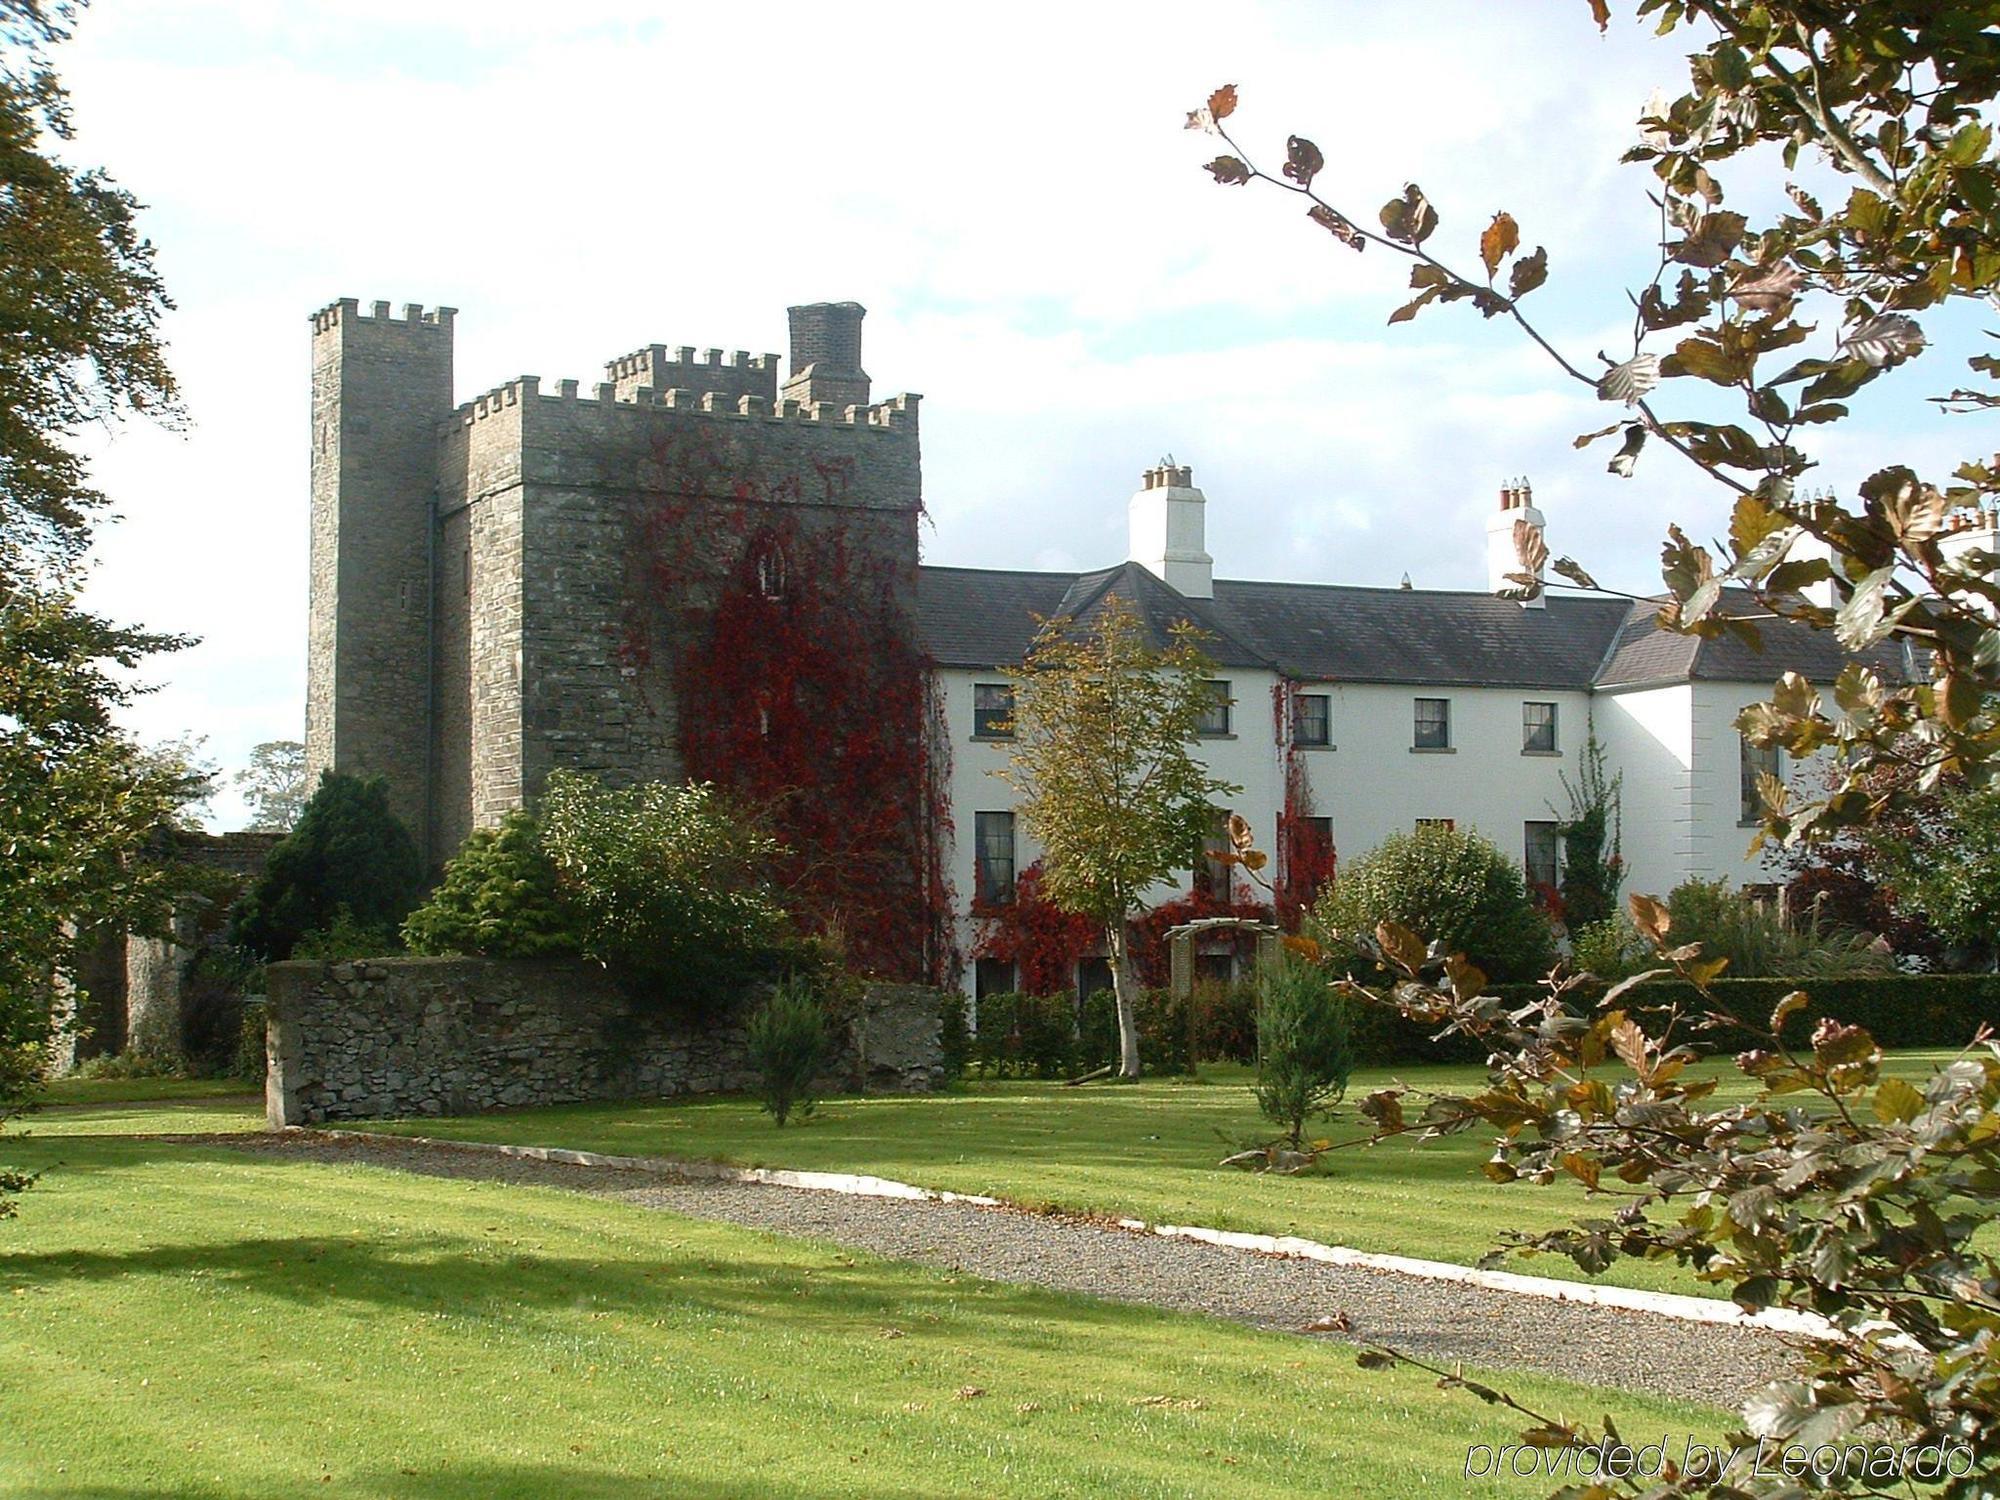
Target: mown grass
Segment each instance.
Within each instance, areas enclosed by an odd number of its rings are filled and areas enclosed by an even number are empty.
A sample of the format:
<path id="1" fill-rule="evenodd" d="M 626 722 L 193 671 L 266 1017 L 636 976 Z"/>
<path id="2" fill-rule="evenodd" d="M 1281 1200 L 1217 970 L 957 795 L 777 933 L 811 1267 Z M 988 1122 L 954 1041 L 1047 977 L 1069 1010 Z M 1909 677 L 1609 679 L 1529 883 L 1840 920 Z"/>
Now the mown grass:
<path id="1" fill-rule="evenodd" d="M 1545 1493 L 1548 1483 L 1463 1478 L 1468 1445 L 1498 1442 L 1513 1429 L 1505 1415 L 1410 1373 L 1361 1373 L 1344 1347 L 956 1276 L 567 1193 L 258 1157 L 219 1148 L 56 1132 L 0 1140 L 7 1159 L 48 1170 L 0 1235 L 0 1493 L 37 1500 L 331 1496 L 444 1500 L 765 1497 L 1470 1495 Z M 1629 1433 L 1716 1434 L 1726 1419 L 1707 1409 L 1508 1375 L 1500 1383 L 1541 1405 L 1585 1416 L 1610 1407 Z"/>
<path id="2" fill-rule="evenodd" d="M 1251 1099 L 1247 1069 L 1206 1068 L 1204 1082 L 1156 1078 L 1133 1086 L 979 1082 L 939 1096 L 845 1098 L 824 1102 L 810 1121 L 778 1131 L 749 1099 L 708 1097 L 652 1104 L 596 1104 L 468 1117 L 372 1123 L 361 1128 L 466 1139 L 880 1175 L 928 1186 L 1084 1212 L 1311 1238 L 1359 1249 L 1470 1264 L 1501 1243 L 1507 1230 L 1538 1231 L 1597 1210 L 1578 1183 L 1495 1185 L 1478 1172 L 1492 1145 L 1489 1131 L 1424 1144 L 1405 1138 L 1336 1152 L 1322 1171 L 1292 1178 L 1250 1174 L 1216 1165 L 1230 1150 L 1272 1134 Z M 1350 1101 L 1398 1076 L 1427 1088 L 1474 1088 L 1483 1077 L 1475 1068 L 1437 1067 L 1361 1072 L 1349 1088 Z M 1642 1288 L 1725 1295 L 1672 1265 L 1621 1261 L 1602 1280 Z M 1510 1269 L 1577 1280 L 1583 1274 L 1563 1258 L 1514 1256 Z M 1351 1103 L 1322 1132 L 1337 1141 L 1366 1134 Z M 1721 1097 L 1747 1096 L 1752 1086 L 1724 1062 L 1700 1065 L 1723 1079 Z M 1912 1077 L 1927 1071 L 1944 1054 L 1912 1052 L 1894 1057 L 1891 1068 Z"/>

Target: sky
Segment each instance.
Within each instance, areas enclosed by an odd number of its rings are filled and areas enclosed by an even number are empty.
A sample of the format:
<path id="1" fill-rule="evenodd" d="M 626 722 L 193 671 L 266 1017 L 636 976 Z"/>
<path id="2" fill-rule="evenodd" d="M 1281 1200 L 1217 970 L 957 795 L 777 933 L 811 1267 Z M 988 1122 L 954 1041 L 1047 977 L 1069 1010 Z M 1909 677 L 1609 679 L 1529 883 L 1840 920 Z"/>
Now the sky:
<path id="1" fill-rule="evenodd" d="M 1646 168 L 1618 165 L 1648 94 L 1682 82 L 1685 47 L 1621 17 L 1600 37 L 1584 0 L 1307 0 L 1303 3 L 721 5 L 421 0 L 95 0 L 55 58 L 77 109 L 73 162 L 101 165 L 138 196 L 176 309 L 165 327 L 190 422 L 177 434 L 141 421 L 87 439 L 96 474 L 119 516 L 97 545 L 90 600 L 119 618 L 199 635 L 199 646 L 156 662 L 131 724 L 147 740 L 197 734 L 227 774 L 262 740 L 303 738 L 310 312 L 342 297 L 456 307 L 458 400 L 522 374 L 595 382 L 605 361 L 648 343 L 784 352 L 787 304 L 854 299 L 868 307 L 863 356 L 877 395 L 922 392 L 927 562 L 1076 570 L 1123 560 L 1127 501 L 1145 468 L 1171 452 L 1204 491 L 1217 576 L 1443 588 L 1484 586 L 1484 523 L 1503 483 L 1525 475 L 1548 519 L 1550 544 L 1617 589 L 1653 590 L 1666 522 L 1709 537 L 1727 522 L 1722 491 L 1657 450 L 1624 482 L 1570 439 L 1616 418 L 1508 325 L 1457 305 L 1390 327 L 1409 268 L 1377 247 L 1357 257 L 1305 220 L 1300 201 L 1265 187 L 1219 188 L 1200 167 L 1221 143 L 1182 128 L 1186 113 L 1226 81 L 1240 87 L 1233 131 L 1254 158 L 1275 169 L 1292 131 L 1322 147 L 1321 189 L 1359 221 L 1416 180 L 1441 214 L 1433 250 L 1471 268 L 1479 230 L 1502 208 L 1550 255 L 1551 283 L 1529 301 L 1546 334 L 1581 367 L 1630 352 L 1629 288 L 1651 276 L 1657 236 Z M 1940 331 L 1932 352 L 1872 388 L 1856 420 L 1817 436 L 1818 480 L 1845 491 L 1889 458 L 1945 471 L 1983 440 L 1920 399 L 1958 382 L 1976 333 Z M 1771 201 L 1776 167 L 1743 175 L 1742 205 Z M 238 827 L 243 806 L 225 789 L 211 823 Z"/>

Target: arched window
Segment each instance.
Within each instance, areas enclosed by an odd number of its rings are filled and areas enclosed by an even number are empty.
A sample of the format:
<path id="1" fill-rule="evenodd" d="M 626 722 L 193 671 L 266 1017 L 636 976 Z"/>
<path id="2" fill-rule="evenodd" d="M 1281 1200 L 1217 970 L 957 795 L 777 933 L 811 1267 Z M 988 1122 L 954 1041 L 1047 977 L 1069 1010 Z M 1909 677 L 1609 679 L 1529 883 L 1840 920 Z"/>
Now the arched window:
<path id="1" fill-rule="evenodd" d="M 782 550 L 775 542 L 765 544 L 758 553 L 756 563 L 756 576 L 759 593 L 765 598 L 778 599 L 785 597 L 787 583 L 787 562 Z"/>

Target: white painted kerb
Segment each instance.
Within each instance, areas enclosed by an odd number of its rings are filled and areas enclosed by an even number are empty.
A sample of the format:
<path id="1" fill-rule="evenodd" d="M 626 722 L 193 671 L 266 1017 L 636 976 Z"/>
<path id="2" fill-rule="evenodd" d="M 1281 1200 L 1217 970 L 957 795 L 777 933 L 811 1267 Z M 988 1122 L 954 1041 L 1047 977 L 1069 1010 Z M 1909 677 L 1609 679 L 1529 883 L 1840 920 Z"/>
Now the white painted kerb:
<path id="1" fill-rule="evenodd" d="M 1840 1331 L 1821 1317 L 1791 1309 L 1769 1308 L 1750 1314 L 1729 1301 L 1538 1277 L 1334 1246 L 1295 1236 L 1277 1236 L 1120 1219 L 1117 1226 L 1130 1231 L 1198 1241 L 1229 1249 L 1308 1260 L 1551 1300 L 1635 1311 L 1678 1320 L 1753 1329 L 1815 1339 L 1837 1339 Z M 370 1141 L 402 1141 L 589 1167 L 635 1169 L 694 1179 L 732 1181 L 864 1197 L 963 1204 L 984 1208 L 1007 1208 L 1004 1199 L 925 1188 L 871 1175 L 731 1166 L 715 1162 L 612 1155 L 577 1150 L 340 1130 L 320 1130 L 316 1134 Z"/>

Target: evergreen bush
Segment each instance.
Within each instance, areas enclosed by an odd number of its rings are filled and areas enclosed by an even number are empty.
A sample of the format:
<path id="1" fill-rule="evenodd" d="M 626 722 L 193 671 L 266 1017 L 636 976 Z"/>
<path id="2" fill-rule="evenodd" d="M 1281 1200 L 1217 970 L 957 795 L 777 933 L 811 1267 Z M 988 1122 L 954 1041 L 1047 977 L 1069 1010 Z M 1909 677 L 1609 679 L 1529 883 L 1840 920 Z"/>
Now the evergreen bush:
<path id="1" fill-rule="evenodd" d="M 233 915 L 230 936 L 234 943 L 269 961 L 290 958 L 305 933 L 330 930 L 343 908 L 353 931 L 383 933 L 388 945 L 377 952 L 395 951 L 394 931 L 423 895 L 425 882 L 421 859 L 412 837 L 389 808 L 387 782 L 381 777 L 365 778 L 326 771 L 292 831 L 272 851 L 265 868 Z"/>
<path id="2" fill-rule="evenodd" d="M 759 1073 L 759 1100 L 781 1128 L 791 1116 L 810 1117 L 816 1104 L 814 1085 L 831 1056 L 831 1039 L 825 1010 L 813 988 L 802 980 L 786 980 L 774 986 L 767 1000 L 752 1013 L 746 1028 L 747 1057 Z"/>
<path id="3" fill-rule="evenodd" d="M 1300 1149 L 1306 1122 L 1329 1111 L 1343 1096 L 1354 1066 L 1349 1003 L 1334 991 L 1326 971 L 1314 964 L 1290 959 L 1267 967 L 1261 979 L 1262 999 L 1258 1014 L 1259 1066 L 1255 1092 L 1260 1111 L 1282 1130 L 1292 1150 Z"/>
<path id="4" fill-rule="evenodd" d="M 534 958 L 573 954 L 583 947 L 583 929 L 576 913 L 559 890 L 556 866 L 542 847 L 538 820 L 524 809 L 508 813 L 497 827 L 474 831 L 446 866 L 441 884 L 403 923 L 403 937 L 411 952 L 430 955 L 473 955 L 503 958 Z"/>
<path id="5" fill-rule="evenodd" d="M 1470 959 L 1495 981 L 1524 981 L 1542 978 L 1555 960 L 1553 937 L 1548 919 L 1527 891 L 1521 869 L 1484 837 L 1430 824 L 1408 834 L 1391 835 L 1366 856 L 1344 866 L 1314 911 L 1318 922 L 1330 937 L 1329 950 L 1336 963 L 1352 967 L 1356 978 L 1371 983 L 1382 977 L 1352 944 L 1352 938 L 1370 936 L 1381 922 L 1393 921 Z"/>

